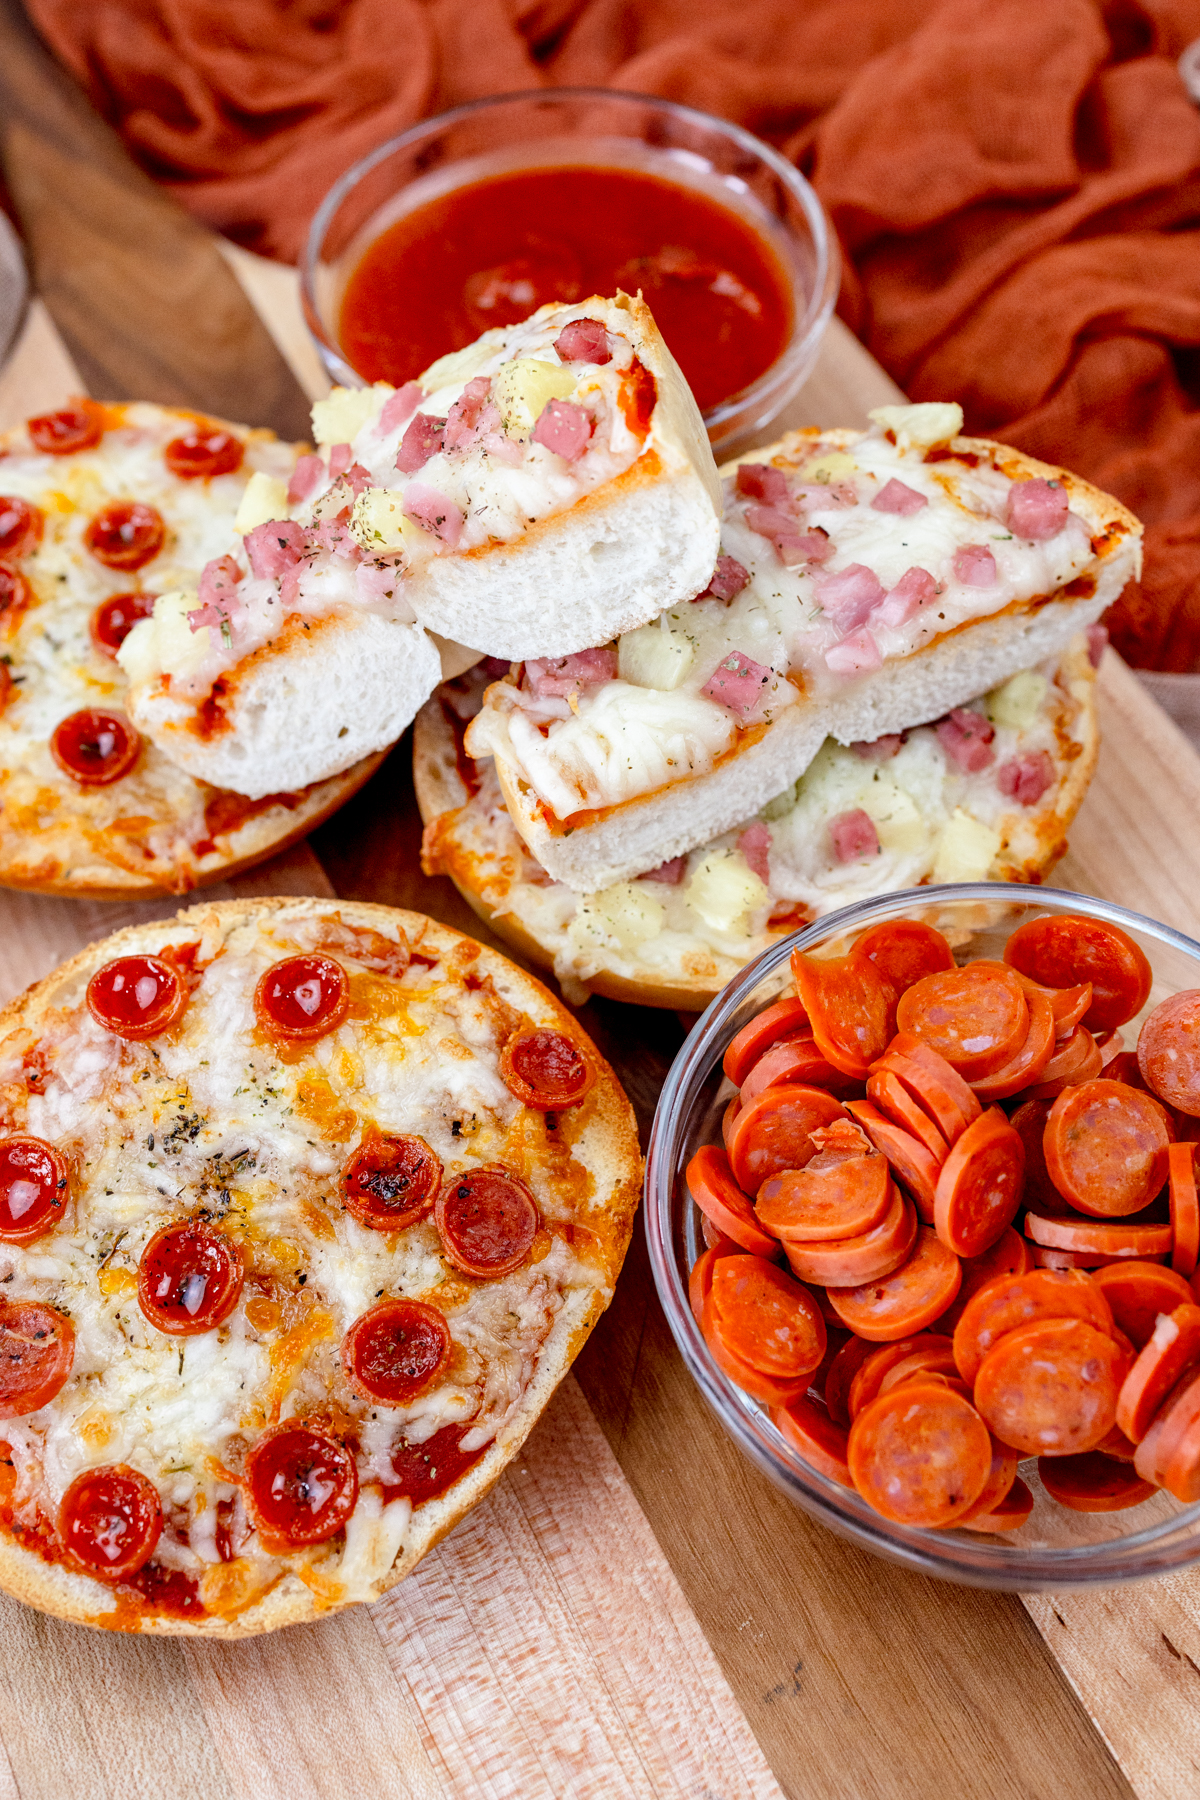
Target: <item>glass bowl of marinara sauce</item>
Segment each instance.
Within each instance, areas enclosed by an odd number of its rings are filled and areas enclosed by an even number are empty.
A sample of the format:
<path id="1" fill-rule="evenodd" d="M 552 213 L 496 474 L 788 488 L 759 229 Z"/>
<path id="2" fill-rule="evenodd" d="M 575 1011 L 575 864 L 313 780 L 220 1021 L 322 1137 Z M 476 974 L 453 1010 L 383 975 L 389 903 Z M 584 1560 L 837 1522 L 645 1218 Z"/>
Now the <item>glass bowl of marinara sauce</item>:
<path id="1" fill-rule="evenodd" d="M 691 1031 L 669 1073 L 653 1124 L 647 1160 L 645 1223 L 656 1287 L 677 1347 L 710 1408 L 741 1450 L 800 1508 L 844 1537 L 911 1570 L 965 1584 L 1024 1592 L 1122 1583 L 1178 1570 L 1200 1558 L 1200 1504 L 1184 1505 L 1163 1489 L 1125 1510 L 1081 1512 L 1053 1502 L 1039 1478 L 1037 1457 L 1021 1460 L 1019 1473 L 1033 1494 L 1033 1509 L 1019 1529 L 989 1533 L 958 1527 L 927 1529 L 894 1523 L 799 1455 L 773 1423 L 770 1408 L 749 1397 L 718 1365 L 691 1310 L 687 1278 L 706 1246 L 703 1215 L 689 1192 L 686 1171 L 698 1149 L 722 1143 L 722 1120 L 737 1090 L 721 1068 L 731 1039 L 769 1006 L 795 993 L 789 958 L 796 947 L 816 956 L 842 956 L 873 928 L 902 918 L 932 925 L 949 939 L 958 966 L 983 958 L 1000 960 L 1011 934 L 1028 921 L 1066 915 L 1112 925 L 1127 935 L 1147 958 L 1153 983 L 1142 1007 L 1120 1030 L 1125 1050 L 1135 1049 L 1143 1020 L 1159 1003 L 1184 990 L 1200 990 L 1200 945 L 1164 924 L 1088 896 L 1059 890 L 986 883 L 919 888 L 860 903 L 828 916 L 764 952 L 712 1003 Z M 1030 1202 L 1026 1191 L 1013 1224 L 1019 1227 Z"/>
<path id="2" fill-rule="evenodd" d="M 301 270 L 304 313 L 329 377 L 340 385 L 410 381 L 440 356 L 473 342 L 486 328 L 516 324 L 542 304 L 641 290 L 695 394 L 715 449 L 729 454 L 780 416 L 812 370 L 837 295 L 840 267 L 836 239 L 813 189 L 786 159 L 742 128 L 681 105 L 636 94 L 580 87 L 489 98 L 444 113 L 379 146 L 338 180 L 314 218 Z"/>

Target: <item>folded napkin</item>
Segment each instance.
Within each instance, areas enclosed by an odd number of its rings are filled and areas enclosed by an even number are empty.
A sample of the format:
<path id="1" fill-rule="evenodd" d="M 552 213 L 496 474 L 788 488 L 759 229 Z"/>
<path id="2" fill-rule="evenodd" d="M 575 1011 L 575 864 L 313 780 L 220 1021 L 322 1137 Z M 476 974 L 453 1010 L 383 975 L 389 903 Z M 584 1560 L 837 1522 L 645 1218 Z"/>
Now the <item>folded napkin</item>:
<path id="1" fill-rule="evenodd" d="M 738 0 L 309 0 L 26 0 L 35 23 L 147 168 L 211 225 L 263 253 L 294 259 L 313 211 L 331 181 L 370 147 L 426 114 L 486 93 L 551 84 L 608 84 L 667 96 L 735 119 L 781 146 L 814 180 L 848 252 L 842 314 L 913 398 L 961 397 L 969 426 L 1076 469 L 1115 493 L 1149 523 L 1146 571 L 1109 618 L 1116 644 L 1135 665 L 1179 672 L 1200 669 L 1200 122 L 1175 63 L 1200 30 L 1200 0 Z"/>

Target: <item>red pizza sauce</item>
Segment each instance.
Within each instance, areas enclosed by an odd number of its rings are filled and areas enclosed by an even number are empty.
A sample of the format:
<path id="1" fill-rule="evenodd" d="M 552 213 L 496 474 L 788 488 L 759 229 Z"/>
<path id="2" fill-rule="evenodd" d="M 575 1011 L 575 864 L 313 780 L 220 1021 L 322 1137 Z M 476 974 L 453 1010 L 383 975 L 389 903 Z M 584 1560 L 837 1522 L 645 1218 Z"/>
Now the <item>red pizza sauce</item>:
<path id="1" fill-rule="evenodd" d="M 704 412 L 756 381 L 782 353 L 793 325 L 789 277 L 771 245 L 730 208 L 694 189 L 629 169 L 571 166 L 517 171 L 454 190 L 403 216 L 372 243 L 347 282 L 337 327 L 342 350 L 361 376 L 402 386 L 443 354 L 473 342 L 486 328 L 517 323 L 543 304 L 641 290 Z"/>

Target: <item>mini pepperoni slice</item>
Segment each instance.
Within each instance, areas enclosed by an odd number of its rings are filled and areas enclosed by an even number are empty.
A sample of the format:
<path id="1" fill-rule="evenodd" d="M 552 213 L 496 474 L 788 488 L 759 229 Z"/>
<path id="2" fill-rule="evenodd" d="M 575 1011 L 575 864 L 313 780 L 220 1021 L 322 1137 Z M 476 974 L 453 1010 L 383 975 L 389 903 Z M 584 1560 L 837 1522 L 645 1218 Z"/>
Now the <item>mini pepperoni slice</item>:
<path id="1" fill-rule="evenodd" d="M 921 1218 L 926 1223 L 933 1222 L 936 1188 L 940 1166 L 924 1145 L 886 1117 L 870 1101 L 848 1101 L 847 1110 L 866 1133 L 875 1148 L 886 1157 L 893 1170 L 913 1198 Z"/>
<path id="2" fill-rule="evenodd" d="M 787 1039 L 772 1046 L 752 1067 L 741 1087 L 741 1100 L 746 1105 L 767 1088 L 792 1083 L 823 1088 L 835 1094 L 859 1091 L 859 1084 L 832 1067 L 820 1052 L 810 1031 L 800 1036 Z"/>
<path id="3" fill-rule="evenodd" d="M 704 1306 L 711 1288 L 712 1277 L 716 1264 L 724 1254 L 745 1254 L 741 1247 L 729 1239 L 723 1239 L 721 1243 L 708 1248 L 698 1257 L 689 1274 L 688 1290 L 690 1307 L 697 1324 L 702 1326 Z"/>
<path id="4" fill-rule="evenodd" d="M 1200 1116 L 1200 990 L 1187 990 L 1165 1000 L 1155 1007 L 1142 1025 L 1137 1046 L 1137 1058 L 1142 1077 L 1151 1091 L 1178 1111 L 1193 1117 Z"/>
<path id="5" fill-rule="evenodd" d="M 974 1122 L 955 1144 L 939 1174 L 935 1194 L 935 1226 L 941 1242 L 958 1256 L 977 1256 L 991 1246 L 1012 1221 L 1020 1201 L 1024 1174 L 1024 1148 L 1021 1138 L 998 1107 L 993 1107 Z"/>
<path id="6" fill-rule="evenodd" d="M 75 1332 L 71 1320 L 53 1307 L 32 1301 L 0 1301 L 0 1417 L 10 1417 L 32 1413 L 50 1402 L 64 1386 L 72 1370 L 75 1348 Z"/>
<path id="7" fill-rule="evenodd" d="M 860 1133 L 855 1132 L 861 1148 L 821 1150 L 804 1168 L 769 1177 L 759 1190 L 755 1211 L 758 1222 L 783 1242 L 815 1242 L 856 1237 L 877 1227 L 891 1203 L 891 1179 L 887 1160 L 876 1152 L 868 1152 Z"/>
<path id="8" fill-rule="evenodd" d="M 877 1067 L 894 1073 L 917 1103 L 927 1112 L 948 1144 L 952 1144 L 982 1112 L 980 1102 L 962 1076 L 935 1050 L 911 1033 L 899 1033 L 893 1039 Z"/>
<path id="9" fill-rule="evenodd" d="M 991 1465 L 982 1491 L 970 1508 L 955 1521 L 955 1525 L 964 1526 L 979 1518 L 993 1515 L 1003 1504 L 1017 1479 L 1018 1457 L 1014 1450 L 993 1437 Z"/>
<path id="10" fill-rule="evenodd" d="M 722 1141 L 727 1150 L 734 1122 L 742 1109 L 742 1104 L 739 1096 L 735 1095 L 730 1101 L 723 1114 L 721 1127 Z"/>
<path id="11" fill-rule="evenodd" d="M 950 1253 L 928 1226 L 921 1226 L 909 1258 L 887 1277 L 855 1287 L 829 1287 L 828 1299 L 846 1325 L 857 1334 L 872 1341 L 897 1340 L 932 1325 L 953 1301 L 961 1284 L 961 1267 L 958 1257 Z"/>
<path id="12" fill-rule="evenodd" d="M 1027 997 L 1035 993 L 1045 998 L 1051 1007 L 1056 1037 L 1066 1037 L 1074 1027 L 1083 1021 L 1092 1001 L 1091 982 L 1063 989 L 1044 986 L 1018 970 L 1014 970 L 1026 991 Z"/>
<path id="13" fill-rule="evenodd" d="M 1067 1089 L 1055 1099 L 1044 1128 L 1044 1151 L 1048 1173 L 1059 1192 L 1079 1210 L 1096 1217 L 1122 1217 L 1142 1210 L 1157 1195 L 1167 1179 L 1169 1140 L 1161 1109 L 1151 1095 L 1116 1081 L 1098 1078 Z"/>
<path id="14" fill-rule="evenodd" d="M 92 448 L 99 443 L 104 431 L 104 415 L 100 408 L 86 399 L 71 406 L 28 419 L 27 426 L 31 439 L 38 450 L 51 455 L 70 455 Z"/>
<path id="15" fill-rule="evenodd" d="M 1149 1091 L 1140 1071 L 1136 1052 L 1122 1050 L 1104 1065 L 1104 1077 L 1144 1091 Z"/>
<path id="16" fill-rule="evenodd" d="M 164 451 L 164 461 L 169 472 L 178 478 L 186 480 L 207 479 L 234 472 L 241 466 L 245 450 L 240 439 L 225 429 L 211 425 L 196 424 L 179 437 L 169 442 Z"/>
<path id="17" fill-rule="evenodd" d="M 275 963 L 261 976 L 254 993 L 254 1010 L 261 1025 L 272 1036 L 298 1041 L 319 1039 L 340 1025 L 348 1010 L 349 984 L 344 967 L 329 956 L 314 953 L 292 956 Z"/>
<path id="18" fill-rule="evenodd" d="M 1044 1489 L 1052 1499 L 1071 1510 L 1084 1513 L 1105 1513 L 1126 1510 L 1152 1497 L 1157 1490 L 1153 1484 L 1142 1479 L 1134 1468 L 1096 1449 L 1079 1455 L 1039 1457 L 1038 1472 Z"/>
<path id="19" fill-rule="evenodd" d="M 1050 1099 L 1025 1100 L 1010 1116 L 1010 1122 L 1021 1138 L 1025 1151 L 1025 1175 L 1023 1197 L 1028 1204 L 1041 1213 L 1058 1213 L 1070 1210 L 1068 1202 L 1055 1186 L 1046 1167 L 1044 1144 L 1045 1125 L 1053 1103 Z"/>
<path id="20" fill-rule="evenodd" d="M 1046 1217 L 1029 1212 L 1024 1217 L 1026 1235 L 1036 1244 L 1052 1249 L 1117 1257 L 1124 1255 L 1132 1258 L 1170 1253 L 1173 1233 L 1169 1224 L 1144 1224 L 1126 1220 L 1120 1224 L 1088 1218 L 1056 1216 Z"/>
<path id="21" fill-rule="evenodd" d="M 44 515 L 39 507 L 20 497 L 0 494 L 0 558 L 15 561 L 35 550 L 43 537 Z"/>
<path id="22" fill-rule="evenodd" d="M 1117 1400 L 1130 1363 L 1126 1353 L 1110 1336 L 1080 1318 L 1041 1319 L 1005 1334 L 985 1356 L 974 1383 L 975 1404 L 994 1435 L 1024 1455 L 1066 1455 L 1092 1449 L 1108 1434 L 1116 1420 Z"/>
<path id="23" fill-rule="evenodd" d="M 882 1515 L 900 1524 L 938 1528 L 948 1526 L 969 1510 L 984 1488 L 992 1465 L 992 1442 L 985 1424 L 970 1403 L 948 1388 L 913 1382 L 876 1399 L 856 1417 L 848 1435 L 848 1463 L 856 1490 Z"/>
<path id="24" fill-rule="evenodd" d="M 138 1299 L 141 1312 L 161 1333 L 177 1336 L 195 1335 L 214 1329 L 232 1314 L 243 1289 L 244 1265 L 241 1251 L 230 1239 L 201 1221 L 190 1220 L 163 1228 L 152 1237 L 142 1253 L 138 1274 Z"/>
<path id="25" fill-rule="evenodd" d="M 916 1239 L 918 1224 L 915 1210 L 893 1185 L 891 1202 L 881 1222 L 869 1232 L 845 1239 L 820 1242 L 789 1242 L 783 1246 L 792 1271 L 802 1280 L 824 1287 L 855 1287 L 888 1276 L 908 1258 Z"/>
<path id="26" fill-rule="evenodd" d="M 706 1248 L 717 1249 L 724 1254 L 740 1252 L 742 1247 L 724 1233 L 720 1231 L 706 1215 L 701 1214 L 701 1232 Z"/>
<path id="27" fill-rule="evenodd" d="M 932 1120 L 912 1097 L 897 1075 L 884 1067 L 879 1067 L 869 1077 L 867 1083 L 867 1099 L 895 1124 L 919 1142 L 939 1167 L 949 1153 L 949 1144 Z"/>
<path id="28" fill-rule="evenodd" d="M 825 1356 L 826 1326 L 811 1293 L 777 1266 L 763 1258 L 745 1255 L 721 1259 L 714 1270 L 704 1316 L 711 1330 L 732 1353 L 771 1380 L 785 1382 L 809 1378 Z"/>
<path id="29" fill-rule="evenodd" d="M 572 1039 L 562 1032 L 540 1028 L 535 1030 L 517 1029 L 504 1045 L 499 1062 L 499 1074 L 510 1092 L 524 1105 L 543 1111 L 557 1111 L 577 1105 L 595 1083 L 595 1072 L 591 1062 Z"/>
<path id="30" fill-rule="evenodd" d="M 1117 1424 L 1126 1437 L 1136 1445 L 1145 1437 L 1164 1402 L 1188 1371 L 1200 1364 L 1200 1308 L 1190 1301 L 1157 1317 L 1149 1340 L 1142 1346 L 1122 1387 L 1117 1408 Z"/>
<path id="31" fill-rule="evenodd" d="M 1139 1350 L 1150 1340 L 1159 1313 L 1172 1313 L 1176 1308 L 1193 1303 L 1193 1292 L 1187 1281 L 1171 1270 L 1152 1263 L 1132 1259 L 1108 1264 L 1096 1270 L 1091 1278 L 1109 1303 L 1115 1324 Z"/>
<path id="32" fill-rule="evenodd" d="M 1030 920 L 1011 934 L 1004 951 L 1005 961 L 1045 987 L 1068 988 L 1090 982 L 1094 993 L 1084 1020 L 1092 1031 L 1115 1029 L 1133 1017 L 1143 1008 L 1150 991 L 1152 975 L 1148 959 L 1129 935 L 1113 924 L 1079 915 L 1059 915 Z"/>
<path id="33" fill-rule="evenodd" d="M 809 1465 L 828 1478 L 847 1488 L 853 1487 L 847 1460 L 848 1431 L 825 1411 L 806 1396 L 772 1410 L 773 1423 L 790 1447 Z"/>
<path id="34" fill-rule="evenodd" d="M 792 953 L 792 967 L 800 1000 L 807 1010 L 817 1046 L 829 1063 L 845 1074 L 863 1079 L 872 1063 L 883 1054 L 891 1034 L 892 992 L 872 961 L 854 951 L 840 958 L 822 960 L 797 950 Z"/>
<path id="35" fill-rule="evenodd" d="M 1100 1076 L 1103 1065 L 1102 1054 L 1087 1026 L 1079 1025 L 1065 1039 L 1057 1040 L 1054 1054 L 1041 1072 L 1039 1079 L 1023 1091 L 1026 1098 L 1054 1098 L 1068 1088 L 1092 1081 Z"/>
<path id="36" fill-rule="evenodd" d="M 59 1512 L 59 1528 L 69 1558 L 87 1574 L 102 1580 L 121 1581 L 133 1575 L 151 1559 L 164 1527 L 159 1491 L 147 1477 L 127 1465 L 112 1465 L 83 1471 L 66 1489 Z"/>
<path id="37" fill-rule="evenodd" d="M 750 1198 L 733 1179 L 728 1156 L 719 1147 L 709 1145 L 697 1151 L 689 1163 L 686 1174 L 686 1183 L 692 1198 L 705 1216 L 746 1252 L 770 1258 L 777 1253 L 778 1246 L 775 1238 L 758 1220 Z"/>
<path id="38" fill-rule="evenodd" d="M 1011 1225 L 1000 1236 L 993 1245 L 976 1257 L 961 1259 L 962 1281 L 958 1294 L 939 1322 L 941 1330 L 952 1333 L 970 1299 L 992 1280 L 1003 1276 L 1025 1274 L 1034 1266 L 1030 1245 Z"/>
<path id="39" fill-rule="evenodd" d="M 33 1242 L 50 1230 L 61 1220 L 68 1195 L 68 1174 L 66 1162 L 58 1150 L 39 1138 L 27 1135 L 14 1135 L 0 1140 L 0 1242 L 23 1245 Z"/>
<path id="40" fill-rule="evenodd" d="M 1042 1319 L 1080 1318 L 1110 1335 L 1114 1327 L 1112 1313 L 1101 1289 L 1084 1273 L 1034 1270 L 1024 1274 L 994 1278 L 968 1301 L 953 1335 L 955 1359 L 963 1378 L 973 1385 L 986 1354 L 1008 1333 Z"/>
<path id="41" fill-rule="evenodd" d="M 837 1352 L 830 1364 L 824 1384 L 825 1403 L 831 1418 L 848 1427 L 851 1417 L 848 1400 L 854 1379 L 862 1365 L 875 1349 L 869 1342 L 852 1335 Z"/>
<path id="42" fill-rule="evenodd" d="M 536 1204 L 526 1185 L 500 1166 L 466 1170 L 446 1183 L 435 1205 L 434 1216 L 445 1257 L 462 1272 L 480 1279 L 495 1279 L 510 1273 L 526 1260 L 541 1219 Z"/>
<path id="43" fill-rule="evenodd" d="M 972 1509 L 969 1517 L 963 1517 L 955 1522 L 967 1529 L 978 1532 L 1005 1532 L 1018 1529 L 1027 1522 L 1033 1511 L 1034 1495 L 1018 1474 L 1004 1499 L 988 1514 L 978 1514 Z"/>
<path id="44" fill-rule="evenodd" d="M 900 919 L 881 923 L 869 929 L 855 944 L 856 954 L 869 958 L 897 997 L 925 975 L 954 968 L 954 957 L 949 943 L 942 933 L 926 923 L 910 919 Z"/>
<path id="45" fill-rule="evenodd" d="M 1130 1463 L 1135 1461 L 1137 1447 L 1124 1433 L 1117 1424 L 1112 1429 L 1096 1448 L 1100 1452 L 1119 1461 Z"/>
<path id="46" fill-rule="evenodd" d="M 117 958 L 101 967 L 90 979 L 86 992 L 87 1006 L 100 1026 L 125 1040 L 144 1040 L 157 1036 L 177 1022 L 187 1005 L 188 990 L 178 971 L 160 957 L 144 955 Z"/>
<path id="47" fill-rule="evenodd" d="M 432 1305 L 411 1299 L 399 1298 L 382 1301 L 355 1320 L 347 1332 L 342 1345 L 342 1364 L 351 1383 L 373 1401 L 386 1407 L 406 1406 L 434 1384 L 445 1370 L 452 1354 L 452 1340 L 444 1314 Z"/>
<path id="48" fill-rule="evenodd" d="M 395 1440 L 390 1451 L 393 1480 L 384 1484 L 384 1496 L 387 1501 L 403 1496 L 411 1500 L 414 1508 L 444 1493 L 492 1447 L 488 1443 L 467 1452 L 462 1449 L 462 1441 L 472 1427 L 451 1423 L 417 1444 L 402 1435 Z"/>
<path id="49" fill-rule="evenodd" d="M 976 1078 L 973 1085 L 977 1096 L 984 1103 L 1010 1097 L 1040 1079 L 1055 1052 L 1055 1021 L 1049 1001 L 1040 989 L 1030 986 L 1025 989 L 1030 1018 L 1029 1029 L 1023 1044 L 1014 1057 L 993 1075 Z"/>
<path id="50" fill-rule="evenodd" d="M 1197 1192 L 1194 1143 L 1189 1142 L 1170 1144 L 1168 1154 L 1170 1219 L 1173 1238 L 1171 1267 L 1182 1276 L 1189 1277 L 1195 1273 L 1200 1252 L 1200 1199 Z"/>
<path id="51" fill-rule="evenodd" d="M 33 592 L 28 581 L 20 571 L 0 561 L 0 621 L 6 634 L 10 636 L 33 600 Z"/>
<path id="52" fill-rule="evenodd" d="M 135 625 L 152 615 L 157 595 L 138 591 L 114 595 L 95 609 L 91 617 L 89 629 L 92 642 L 96 649 L 108 659 L 115 660 L 117 652 Z"/>
<path id="53" fill-rule="evenodd" d="M 1169 1259 L 1165 1254 L 1160 1256 L 1146 1256 L 1133 1248 L 1123 1257 L 1099 1252 L 1085 1253 L 1060 1250 L 1038 1245 L 1030 1245 L 1033 1263 L 1036 1268 L 1055 1271 L 1082 1270 L 1094 1275 L 1103 1269 L 1129 1262 L 1140 1261 L 1165 1265 Z"/>
<path id="54" fill-rule="evenodd" d="M 740 1110 L 730 1130 L 728 1145 L 729 1159 L 737 1185 L 747 1193 L 756 1194 L 767 1177 L 786 1170 L 801 1168 L 815 1153 L 811 1132 L 848 1116 L 843 1106 L 825 1090 L 790 1084 L 766 1090 Z"/>
<path id="55" fill-rule="evenodd" d="M 373 1136 L 364 1140 L 347 1161 L 342 1176 L 342 1196 L 347 1210 L 368 1229 L 400 1232 L 431 1212 L 443 1181 L 443 1164 L 427 1143 L 419 1136 L 402 1134 Z"/>
<path id="56" fill-rule="evenodd" d="M 954 1372 L 951 1340 L 940 1334 L 922 1332 L 875 1349 L 866 1339 L 854 1339 L 865 1345 L 866 1354 L 861 1358 L 847 1386 L 845 1404 L 847 1419 L 852 1421 L 863 1408 L 877 1398 L 888 1375 L 902 1364 L 920 1358 L 919 1366 L 929 1373 Z"/>
<path id="57" fill-rule="evenodd" d="M 726 1048 L 722 1064 L 725 1075 L 739 1088 L 759 1058 L 777 1042 L 808 1026 L 808 1015 L 801 1001 L 793 997 L 787 997 L 766 1008 L 737 1033 Z"/>
<path id="58" fill-rule="evenodd" d="M 1025 1040 L 1029 1027 L 1029 1009 L 1024 991 L 1013 972 L 996 963 L 975 962 L 962 967 L 924 977 L 901 996 L 895 1017 L 899 1031 L 913 1034 L 937 1051 L 967 1082 L 995 1073 L 1011 1061 Z"/>
<path id="59" fill-rule="evenodd" d="M 84 543 L 92 555 L 106 567 L 125 572 L 137 571 L 151 561 L 159 553 L 165 538 L 165 523 L 157 509 L 142 502 L 123 500 L 111 502 L 92 518 L 84 534 Z"/>
<path id="60" fill-rule="evenodd" d="M 970 1398 L 970 1391 L 958 1375 L 953 1359 L 952 1346 L 948 1339 L 943 1339 L 944 1349 L 919 1349 L 908 1353 L 886 1371 L 878 1385 L 878 1393 L 888 1393 L 892 1388 L 917 1377 L 946 1379 Z"/>
<path id="61" fill-rule="evenodd" d="M 357 1501 L 359 1484 L 355 1459 L 341 1442 L 296 1420 L 289 1420 L 264 1433 L 246 1457 L 245 1472 L 248 1507 L 266 1549 L 283 1549 L 326 1541 L 346 1526 Z"/>
<path id="62" fill-rule="evenodd" d="M 69 715 L 58 724 L 50 739 L 51 753 L 62 771 L 81 786 L 107 786 L 122 778 L 134 768 L 141 750 L 141 737 L 122 715 L 93 709 L 85 709 Z"/>

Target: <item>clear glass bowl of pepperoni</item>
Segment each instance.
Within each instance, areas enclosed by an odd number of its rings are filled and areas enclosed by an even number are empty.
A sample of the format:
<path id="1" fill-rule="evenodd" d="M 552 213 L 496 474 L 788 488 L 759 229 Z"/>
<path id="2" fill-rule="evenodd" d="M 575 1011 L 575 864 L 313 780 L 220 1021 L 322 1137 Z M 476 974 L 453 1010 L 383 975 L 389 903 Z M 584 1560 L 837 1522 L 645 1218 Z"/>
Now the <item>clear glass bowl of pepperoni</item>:
<path id="1" fill-rule="evenodd" d="M 656 1284 L 674 1338 L 703 1395 L 737 1445 L 798 1505 L 843 1536 L 926 1575 L 1013 1591 L 1110 1584 L 1162 1574 L 1200 1558 L 1200 1214 L 1194 1166 L 1200 1134 L 1200 944 L 1155 921 L 1078 893 L 982 884 L 915 889 L 840 910 L 764 953 L 707 1009 L 682 1048 L 663 1090 L 648 1150 L 646 1224 Z"/>

